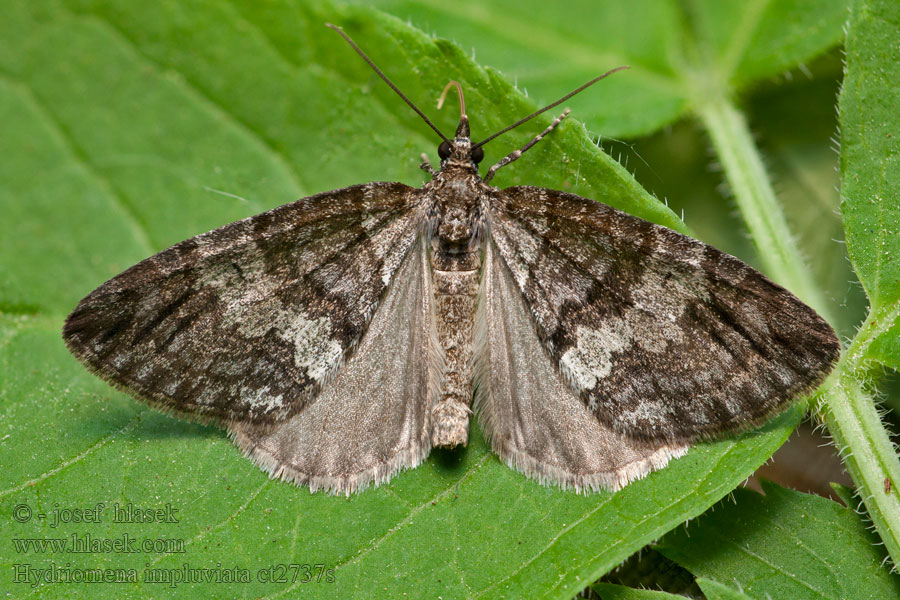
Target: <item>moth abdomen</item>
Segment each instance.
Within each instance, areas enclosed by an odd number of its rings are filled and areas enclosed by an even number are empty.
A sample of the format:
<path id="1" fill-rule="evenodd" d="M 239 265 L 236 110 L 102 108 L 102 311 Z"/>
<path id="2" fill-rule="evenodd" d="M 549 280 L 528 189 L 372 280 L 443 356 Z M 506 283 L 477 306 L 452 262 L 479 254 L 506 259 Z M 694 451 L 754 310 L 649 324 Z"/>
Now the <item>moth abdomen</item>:
<path id="1" fill-rule="evenodd" d="M 463 183 L 448 185 L 440 176 L 433 181 L 435 190 L 434 199 L 437 215 L 431 249 L 429 265 L 431 270 L 435 300 L 435 327 L 439 344 L 445 358 L 439 396 L 432 410 L 432 445 L 439 447 L 463 446 L 467 444 L 472 387 L 473 344 L 475 315 L 481 270 L 482 252 L 480 245 L 476 187 Z"/>
<path id="2" fill-rule="evenodd" d="M 470 270 L 450 271 L 434 269 L 432 273 L 435 296 L 437 342 L 441 345 L 445 359 L 441 390 L 437 405 L 433 409 L 432 445 L 439 447 L 452 447 L 466 444 L 468 436 L 468 425 L 472 392 L 473 336 L 480 268 Z"/>

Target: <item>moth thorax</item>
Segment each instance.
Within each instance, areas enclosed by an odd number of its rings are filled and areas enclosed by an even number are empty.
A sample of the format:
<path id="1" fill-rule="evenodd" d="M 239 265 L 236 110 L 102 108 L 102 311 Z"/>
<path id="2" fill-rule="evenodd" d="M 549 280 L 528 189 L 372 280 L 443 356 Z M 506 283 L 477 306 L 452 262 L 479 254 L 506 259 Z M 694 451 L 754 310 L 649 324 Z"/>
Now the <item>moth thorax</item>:
<path id="1" fill-rule="evenodd" d="M 474 206 L 468 206 L 464 204 L 447 207 L 443 210 L 438 224 L 437 233 L 441 241 L 451 247 L 456 247 L 466 245 L 474 238 L 476 229 L 475 224 Z"/>

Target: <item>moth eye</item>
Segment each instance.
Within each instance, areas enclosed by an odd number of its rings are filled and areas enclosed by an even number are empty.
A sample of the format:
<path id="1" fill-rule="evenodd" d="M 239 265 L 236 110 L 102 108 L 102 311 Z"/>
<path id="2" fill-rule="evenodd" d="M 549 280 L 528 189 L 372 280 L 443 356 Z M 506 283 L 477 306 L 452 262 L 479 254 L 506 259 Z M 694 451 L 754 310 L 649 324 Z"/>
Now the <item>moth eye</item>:
<path id="1" fill-rule="evenodd" d="M 444 141 L 439 145 L 438 150 L 438 154 L 441 160 L 444 160 L 450 157 L 451 152 L 451 148 L 448 142 Z"/>
<path id="2" fill-rule="evenodd" d="M 483 148 L 479 146 L 474 149 L 471 154 L 471 158 L 475 164 L 479 164 L 484 158 L 484 152 Z"/>

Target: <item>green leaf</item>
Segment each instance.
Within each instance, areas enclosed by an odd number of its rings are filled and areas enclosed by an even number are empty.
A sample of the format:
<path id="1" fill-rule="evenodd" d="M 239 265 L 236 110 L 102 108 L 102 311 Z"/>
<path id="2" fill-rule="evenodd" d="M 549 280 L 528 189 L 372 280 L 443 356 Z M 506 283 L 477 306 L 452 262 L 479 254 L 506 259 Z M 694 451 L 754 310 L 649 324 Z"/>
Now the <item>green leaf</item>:
<path id="1" fill-rule="evenodd" d="M 699 586 L 708 600 L 750 600 L 751 597 L 739 591 L 712 580 L 698 577 L 696 581 Z"/>
<path id="2" fill-rule="evenodd" d="M 626 3 L 581 1 L 560 6 L 553 3 L 506 0 L 488 3 L 466 0 L 450 4 L 433 1 L 377 0 L 376 6 L 431 32 L 440 23 L 439 35 L 456 40 L 465 50 L 471 49 L 482 63 L 498 68 L 538 95 L 538 103 L 552 101 L 600 73 L 621 64 L 631 65 L 631 70 L 606 80 L 585 96 L 574 98 L 566 104 L 593 130 L 611 137 L 639 135 L 652 132 L 689 114 L 708 98 L 711 86 L 718 97 L 795 67 L 839 42 L 846 13 L 846 3 L 832 0 L 795 0 L 739 2 L 722 2 L 718 0 L 637 0 Z"/>
<path id="3" fill-rule="evenodd" d="M 900 254 L 900 117 L 897 110 L 900 94 L 896 84 L 900 75 L 900 58 L 896 42 L 900 29 L 900 16 L 894 1 L 857 2 L 850 18 L 847 41 L 846 76 L 840 97 L 842 198 L 841 207 L 849 255 L 870 301 L 870 316 L 859 337 L 865 344 L 865 357 L 874 358 L 895 369 L 900 368 L 900 263 L 897 259 Z"/>
<path id="4" fill-rule="evenodd" d="M 897 144 L 892 139 L 898 118 L 883 101 L 897 96 L 890 74 L 897 72 L 896 49 L 890 46 L 900 33 L 900 23 L 894 2 L 860 0 L 855 2 L 848 21 L 846 76 L 839 103 L 843 139 L 841 155 L 842 185 L 842 213 L 850 254 L 870 301 L 870 312 L 843 354 L 835 370 L 821 388 L 820 411 L 852 477 L 870 518 L 895 565 L 900 558 L 900 495 L 896 489 L 884 491 L 885 481 L 900 482 L 900 467 L 895 446 L 884 427 L 872 393 L 867 388 L 875 360 L 893 367 L 898 367 L 898 322 L 900 310 L 897 294 L 900 289 L 895 257 L 897 248 L 896 225 L 892 222 L 900 213 L 894 182 Z"/>
<path id="5" fill-rule="evenodd" d="M 842 39 L 842 28 L 846 15 L 846 2 L 823 0 L 754 1 L 741 3 L 710 0 L 692 0 L 686 3 L 686 9 L 702 58 L 699 65 L 717 73 L 721 81 L 727 81 L 737 88 L 744 87 L 758 80 L 778 75 L 805 62 Z"/>
<path id="6" fill-rule="evenodd" d="M 669 593 L 660 591 L 630 588 L 625 586 L 606 583 L 597 583 L 592 587 L 602 600 L 684 600 L 684 596 Z"/>
<path id="7" fill-rule="evenodd" d="M 854 489 L 844 485 L 832 482 L 831 484 L 831 488 L 845 505 L 853 507 L 859 505 L 859 499 L 855 497 Z"/>
<path id="8" fill-rule="evenodd" d="M 266 478 L 216 429 L 187 424 L 149 410 L 86 372 L 64 349 L 59 332 L 65 315 L 84 294 L 120 270 L 176 241 L 307 194 L 376 179 L 422 183 L 418 153 L 435 149 L 434 136 L 322 22 L 338 20 L 413 99 L 433 99 L 450 74 L 464 82 L 470 104 L 492 108 L 478 114 L 482 132 L 497 130 L 536 106 L 492 71 L 482 70 L 454 45 L 427 36 L 380 12 L 245 1 L 134 4 L 125 0 L 11 1 L 0 5 L 0 114 L 5 125 L 0 144 L 0 311 L 0 517 L 5 533 L 0 558 L 2 588 L 20 596 L 115 598 L 188 596 L 371 597 L 373 593 L 495 597 L 568 598 L 654 538 L 700 513 L 731 490 L 779 447 L 801 417 L 795 408 L 755 433 L 701 446 L 666 469 L 617 493 L 583 496 L 540 486 L 507 468 L 487 450 L 476 426 L 465 452 L 436 456 L 386 485 L 346 499 L 317 494 Z M 500 175 L 500 184 L 529 183 L 574 191 L 682 231 L 686 228 L 667 208 L 647 194 L 619 164 L 600 152 L 576 122 L 568 123 Z M 250 583 L 45 583 L 15 580 L 17 564 L 43 570 L 68 564 L 75 568 L 134 569 L 137 577 L 192 577 L 195 569 L 209 569 L 204 577 L 249 574 Z M 168 546 L 170 552 L 56 554 L 16 550 L 10 538 L 68 538 L 72 535 L 114 540 L 126 535 Z M 111 519 L 114 505 L 177 509 L 177 523 L 116 523 Z M 281 565 L 324 565 L 335 581 L 294 581 L 266 582 L 259 579 Z M 54 509 L 91 509 L 104 502 L 101 523 L 51 523 Z M 490 149 L 497 157 L 520 145 L 552 117 L 503 137 Z M 50 516 L 18 523 L 12 515 L 20 503 Z M 428 110 L 445 130 L 454 125 L 454 112 Z"/>
<path id="9" fill-rule="evenodd" d="M 734 502 L 725 501 L 686 527 L 673 531 L 664 538 L 658 548 L 661 553 L 697 575 L 731 586 L 751 598 L 818 598 L 833 598 L 837 600 L 849 598 L 896 598 L 900 592 L 900 578 L 881 567 L 885 556 L 883 547 L 875 545 L 876 539 L 851 510 L 828 499 L 784 489 L 773 484 L 763 483 L 765 496 L 743 489 L 734 490 Z"/>

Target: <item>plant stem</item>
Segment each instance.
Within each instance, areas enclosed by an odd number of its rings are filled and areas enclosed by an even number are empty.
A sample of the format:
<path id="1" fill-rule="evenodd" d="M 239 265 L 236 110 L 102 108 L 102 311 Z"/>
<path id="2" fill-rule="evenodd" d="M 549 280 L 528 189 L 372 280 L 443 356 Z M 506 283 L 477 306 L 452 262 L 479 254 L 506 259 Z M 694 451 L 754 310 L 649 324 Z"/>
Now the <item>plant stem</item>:
<path id="1" fill-rule="evenodd" d="M 844 466 L 857 486 L 857 494 L 863 501 L 870 517 L 896 568 L 900 563 L 900 494 L 896 487 L 900 484 L 900 469 L 894 448 L 882 424 L 872 399 L 852 375 L 839 366 L 820 389 L 823 401 L 820 412 L 832 437 L 840 450 Z"/>
<path id="2" fill-rule="evenodd" d="M 743 116 L 726 97 L 714 95 L 703 100 L 696 109 L 710 136 L 740 211 L 749 231 L 766 274 L 776 282 L 786 287 L 814 309 L 828 321 L 833 323 L 827 304 L 804 262 L 776 198 L 766 171 Z"/>
<path id="3" fill-rule="evenodd" d="M 870 315 L 844 353 L 838 365 L 820 389 L 816 409 L 828 428 L 874 524 L 895 565 L 900 565 L 900 477 L 900 463 L 871 396 L 864 391 L 859 379 L 865 376 L 865 350 L 883 326 L 895 322 L 897 309 L 890 315 Z M 708 130 L 739 208 L 767 273 L 777 282 L 790 289 L 829 321 L 833 322 L 827 306 L 801 256 L 777 202 L 767 174 L 742 114 L 726 98 L 713 96 L 698 103 L 697 112 Z M 890 480 L 890 490 L 885 492 L 885 479 Z"/>

